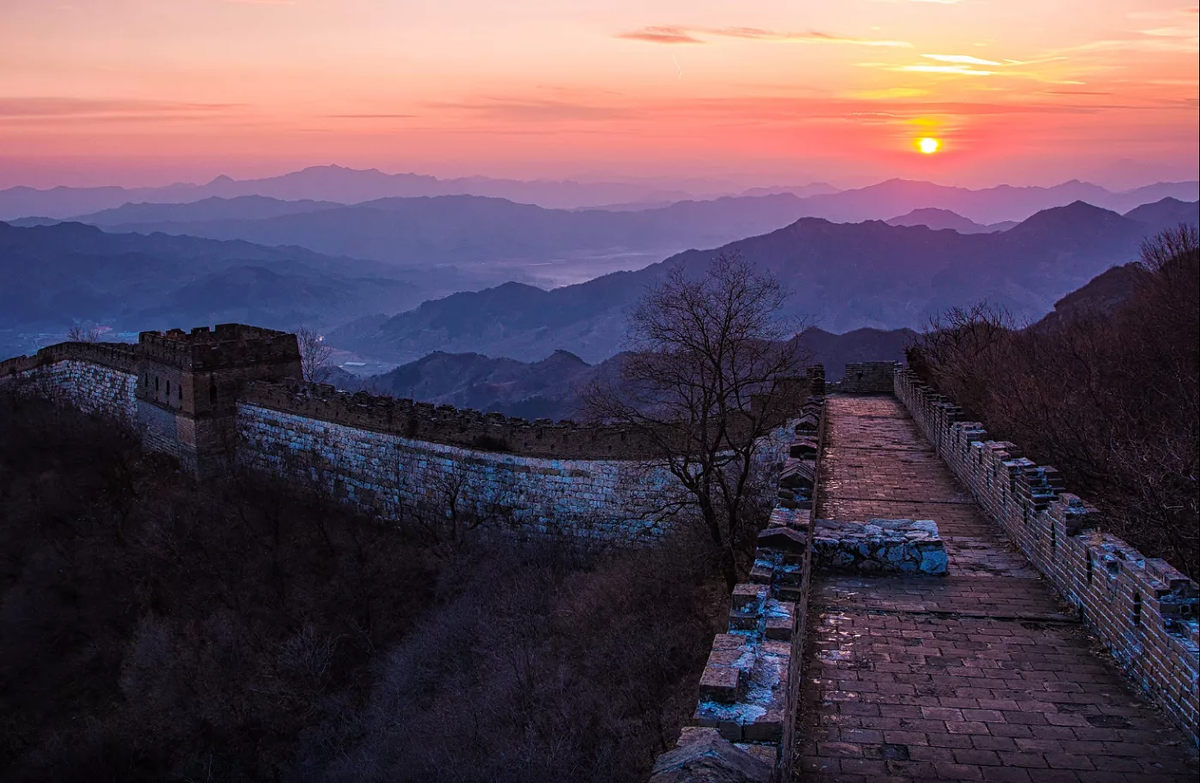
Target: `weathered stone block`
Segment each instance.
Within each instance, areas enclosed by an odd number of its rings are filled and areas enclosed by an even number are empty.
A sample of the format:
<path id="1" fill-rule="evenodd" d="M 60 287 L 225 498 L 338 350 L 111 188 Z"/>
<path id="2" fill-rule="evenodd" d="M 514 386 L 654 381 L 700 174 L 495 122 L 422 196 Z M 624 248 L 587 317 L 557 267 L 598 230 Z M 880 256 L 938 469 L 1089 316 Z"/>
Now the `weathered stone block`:
<path id="1" fill-rule="evenodd" d="M 797 553 L 803 553 L 808 547 L 808 536 L 803 532 L 790 527 L 770 527 L 760 532 L 757 539 L 759 547 L 782 552 Z"/>
<path id="2" fill-rule="evenodd" d="M 736 747 L 711 727 L 687 730 L 681 737 L 677 748 L 661 755 L 654 763 L 650 783 L 770 783 L 774 768 L 762 760 Z"/>
<path id="3" fill-rule="evenodd" d="M 824 520 L 818 520 L 814 527 L 814 567 L 855 570 L 863 574 L 890 573 L 944 575 L 949 567 L 943 543 L 938 535 L 936 523 L 931 520 L 872 519 L 865 523 Z"/>
<path id="4" fill-rule="evenodd" d="M 738 696 L 740 676 L 739 670 L 730 666 L 713 664 L 710 658 L 710 664 L 705 667 L 700 680 L 699 695 L 701 700 L 727 704 L 735 702 Z"/>
<path id="5" fill-rule="evenodd" d="M 768 595 L 768 591 L 763 585 L 743 583 L 735 586 L 731 598 L 731 610 L 740 614 L 759 614 Z"/>

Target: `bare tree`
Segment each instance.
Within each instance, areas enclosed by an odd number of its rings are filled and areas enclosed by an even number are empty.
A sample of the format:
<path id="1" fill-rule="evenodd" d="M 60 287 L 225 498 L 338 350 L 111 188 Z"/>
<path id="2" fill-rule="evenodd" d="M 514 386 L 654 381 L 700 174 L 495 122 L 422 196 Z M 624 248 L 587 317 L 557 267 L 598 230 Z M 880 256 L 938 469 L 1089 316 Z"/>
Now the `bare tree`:
<path id="1" fill-rule="evenodd" d="M 925 328 L 905 350 L 910 368 L 967 409 L 978 412 L 983 409 L 990 390 L 986 368 L 1014 331 L 1015 323 L 1009 311 L 982 301 L 966 307 L 953 307 L 929 319 Z"/>
<path id="2" fill-rule="evenodd" d="M 1195 521 L 1200 511 L 1200 458 L 1198 414 L 1200 403 L 1200 241 L 1194 226 L 1182 225 L 1144 241 L 1138 266 L 1130 271 L 1124 301 L 1079 307 L 1058 319 L 1015 330 L 1004 313 L 983 305 L 954 309 L 936 319 L 908 352 L 910 367 L 985 424 L 992 437 L 1016 442 L 1024 456 L 1060 469 L 1068 487 L 1102 510 L 1104 529 L 1129 541 L 1148 556 L 1164 557 L 1190 575 L 1200 574 L 1200 538 Z"/>
<path id="3" fill-rule="evenodd" d="M 457 462 L 450 462 L 434 473 L 415 473 L 411 468 L 408 456 L 397 443 L 393 465 L 397 491 L 397 515 L 412 531 L 420 534 L 438 555 L 452 555 L 460 549 L 471 532 L 482 527 L 503 529 L 512 525 L 518 504 L 516 488 L 511 476 L 498 473 L 487 480 L 472 474 L 466 466 Z"/>
<path id="4" fill-rule="evenodd" d="M 755 535 L 755 456 L 763 438 L 795 412 L 803 385 L 798 382 L 807 359 L 798 347 L 799 325 L 779 317 L 788 293 L 772 274 L 758 271 L 740 255 L 721 255 L 712 260 L 702 275 L 693 279 L 677 266 L 660 286 L 650 291 L 632 313 L 629 325 L 632 351 L 615 382 L 595 384 L 584 393 L 586 409 L 592 419 L 627 426 L 650 460 L 668 470 L 683 489 L 679 510 L 691 510 L 719 553 L 721 571 L 730 590 L 737 583 L 739 559 Z"/>
<path id="5" fill-rule="evenodd" d="M 333 368 L 331 364 L 332 348 L 324 340 L 323 336 L 308 327 L 301 327 L 295 330 L 301 356 L 302 371 L 305 380 L 314 383 L 325 383 L 331 375 Z"/>
<path id="6" fill-rule="evenodd" d="M 71 325 L 67 332 L 67 340 L 71 342 L 80 342 L 95 343 L 100 341 L 100 332 L 95 326 L 87 327 L 79 323 Z"/>
<path id="7" fill-rule="evenodd" d="M 1200 234 L 1196 225 L 1182 223 L 1175 227 L 1161 231 L 1155 237 L 1144 239 L 1141 246 L 1139 263 L 1149 271 L 1159 273 L 1170 270 L 1173 265 L 1190 269 L 1184 262 L 1190 258 L 1194 258 L 1200 250 Z"/>

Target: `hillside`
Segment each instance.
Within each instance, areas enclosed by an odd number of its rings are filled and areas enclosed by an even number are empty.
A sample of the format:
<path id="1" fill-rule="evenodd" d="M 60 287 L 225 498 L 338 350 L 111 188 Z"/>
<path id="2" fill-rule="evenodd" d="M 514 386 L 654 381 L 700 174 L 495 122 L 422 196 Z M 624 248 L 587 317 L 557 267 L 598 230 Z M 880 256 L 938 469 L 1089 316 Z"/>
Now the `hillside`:
<path id="1" fill-rule="evenodd" d="M 192 482 L 166 457 L 143 450 L 138 434 L 114 422 L 0 390 L 0 552 L 0 769 L 5 783 L 213 781 L 440 781 L 447 770 L 469 770 L 468 780 L 532 783 L 641 783 L 664 733 L 674 734 L 694 709 L 696 682 L 724 613 L 709 554 L 681 535 L 652 554 L 630 549 L 602 559 L 504 538 L 449 543 L 414 508 L 391 525 L 352 510 L 305 482 L 281 483 L 246 470 L 224 481 Z M 442 493 L 430 486 L 430 513 L 445 514 Z"/>
<path id="2" fill-rule="evenodd" d="M 917 208 L 903 215 L 892 218 L 886 221 L 889 225 L 898 226 L 913 226 L 922 225 L 935 230 L 953 230 L 963 234 L 980 233 L 989 233 L 1006 230 L 1016 224 L 1010 221 L 989 225 L 978 224 L 950 210 L 934 208 Z"/>
<path id="3" fill-rule="evenodd" d="M 1200 202 L 1194 201 L 1183 201 L 1169 196 L 1158 201 L 1141 205 L 1125 213 L 1127 218 L 1165 227 L 1180 223 L 1197 224 L 1200 219 Z"/>
<path id="4" fill-rule="evenodd" d="M 551 207 L 566 208 L 638 201 L 675 201 L 691 197 L 692 193 L 650 184 L 626 183 L 499 179 L 477 176 L 445 179 L 411 173 L 388 174 L 375 169 L 358 170 L 335 165 L 315 166 L 273 177 L 240 180 L 221 175 L 204 184 L 179 183 L 160 187 L 127 188 L 119 187 L 59 187 L 40 189 L 20 186 L 0 191 L 0 219 L 37 215 L 64 218 L 139 202 L 188 203 L 214 197 L 228 199 L 246 196 L 261 196 L 285 200 L 308 200 L 356 203 L 383 198 L 450 195 L 476 195 L 509 199 Z"/>
<path id="5" fill-rule="evenodd" d="M 265 326 L 330 325 L 382 307 L 395 312 L 411 306 L 436 288 L 432 278 L 418 278 L 410 272 L 369 262 L 328 256 L 295 247 L 266 247 L 239 241 L 221 241 L 164 235 L 112 234 L 76 222 L 19 229 L 0 222 L 0 313 L 0 329 L 30 332 L 41 329 L 60 332 L 75 321 L 102 322 L 118 329 L 136 330 L 235 321 L 250 322 Z"/>
<path id="6" fill-rule="evenodd" d="M 778 275 L 793 291 L 788 314 L 811 318 L 814 325 L 835 332 L 869 327 L 887 329 L 920 327 L 928 316 L 965 301 L 987 299 L 1023 317 L 1038 318 L 1051 310 L 1055 301 L 1106 268 L 1135 258 L 1142 238 L 1162 226 L 1141 222 L 1080 202 L 1042 212 L 1004 233 L 965 235 L 919 227 L 890 226 L 878 220 L 846 225 L 808 217 L 771 233 L 733 242 L 713 250 L 687 251 L 639 271 L 610 274 L 582 284 L 546 291 L 515 283 L 422 303 L 420 307 L 389 319 L 368 319 L 345 326 L 330 337 L 340 347 L 395 361 L 410 361 L 434 351 L 474 352 L 532 362 L 562 348 L 594 363 L 622 351 L 625 311 L 674 264 L 698 271 L 718 252 L 736 252 Z"/>
<path id="7" fill-rule="evenodd" d="M 559 350 L 539 361 L 525 362 L 507 358 L 493 358 L 473 353 L 454 354 L 437 351 L 387 373 L 360 379 L 340 370 L 329 382 L 352 392 L 363 387 L 377 393 L 464 408 L 499 412 L 528 419 L 545 418 L 557 420 L 578 417 L 581 391 L 592 381 L 613 378 L 619 373 L 620 355 L 593 365 L 566 351 Z M 905 348 L 915 334 L 909 330 L 884 331 L 864 329 L 839 335 L 813 328 L 805 331 L 801 339 L 801 348 L 809 358 L 809 363 L 825 365 L 828 380 L 841 378 L 847 362 L 888 360 L 903 361 Z"/>
<path id="8" fill-rule="evenodd" d="M 1129 263 L 1106 270 L 1056 302 L 1052 311 L 1036 323 L 1034 327 L 1051 327 L 1066 323 L 1081 315 L 1092 313 L 1107 315 L 1114 313 L 1134 296 L 1139 282 L 1146 280 L 1147 272 L 1137 263 Z"/>
<path id="9" fill-rule="evenodd" d="M 572 263 L 585 270 L 579 279 L 588 279 L 612 270 L 604 267 L 587 275 L 588 264 L 603 263 L 606 257 L 632 256 L 630 268 L 646 265 L 685 248 L 713 246 L 778 228 L 803 215 L 799 199 L 789 195 L 771 196 L 678 202 L 665 207 L 638 211 L 557 210 L 495 198 L 460 196 L 389 198 L 351 205 L 254 199 L 211 199 L 193 204 L 138 204 L 78 217 L 77 221 L 101 226 L 112 232 L 164 233 L 224 240 L 238 239 L 266 245 L 296 245 L 323 253 L 394 263 L 469 267 L 474 277 L 469 287 L 481 287 L 511 280 L 534 282 L 546 263 Z"/>

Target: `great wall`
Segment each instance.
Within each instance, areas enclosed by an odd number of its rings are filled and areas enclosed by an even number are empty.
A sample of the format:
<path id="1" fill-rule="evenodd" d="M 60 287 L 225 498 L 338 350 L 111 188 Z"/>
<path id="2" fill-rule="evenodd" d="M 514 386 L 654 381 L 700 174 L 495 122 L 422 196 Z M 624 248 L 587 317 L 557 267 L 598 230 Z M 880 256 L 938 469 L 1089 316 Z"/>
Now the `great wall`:
<path id="1" fill-rule="evenodd" d="M 827 398 L 823 376 L 811 375 L 793 421 L 762 447 L 764 466 L 778 470 L 777 505 L 760 540 L 749 581 L 733 590 L 728 632 L 716 636 L 700 682 L 692 723 L 654 765 L 653 782 L 821 780 L 1183 781 L 1195 779 L 1200 641 L 1198 586 L 1164 561 L 1146 558 L 1122 540 L 1103 534 L 1100 513 L 1064 489 L 1054 470 L 1023 458 L 1014 444 L 989 440 L 982 426 L 891 362 L 852 363 Z M 448 476 L 464 478 L 477 503 L 506 505 L 522 532 L 636 545 L 657 539 L 665 528 L 651 511 L 672 488 L 631 432 L 615 428 L 518 420 L 302 384 L 295 336 L 237 324 L 142 335 L 135 345 L 66 343 L 0 363 L 0 379 L 136 426 L 148 448 L 169 453 L 200 480 L 237 468 L 263 469 L 320 487 L 384 516 L 421 499 Z"/>

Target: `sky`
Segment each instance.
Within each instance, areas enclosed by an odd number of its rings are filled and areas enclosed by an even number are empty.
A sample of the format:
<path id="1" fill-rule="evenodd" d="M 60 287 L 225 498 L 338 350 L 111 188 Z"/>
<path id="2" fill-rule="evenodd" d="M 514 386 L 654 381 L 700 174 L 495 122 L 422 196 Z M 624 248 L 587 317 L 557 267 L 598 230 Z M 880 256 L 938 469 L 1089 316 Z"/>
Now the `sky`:
<path id="1" fill-rule="evenodd" d="M 862 183 L 898 176 L 960 185 L 1049 184 L 1076 177 L 1119 187 L 1196 176 L 1200 130 L 1197 8 L 1185 0 L 723 0 L 74 0 L 0 0 L 0 185 L 144 185 L 272 175 L 320 163 L 457 177 L 474 174 L 526 178 L 722 178 L 747 184 Z M 941 141 L 934 155 L 918 151 L 924 137 Z"/>

